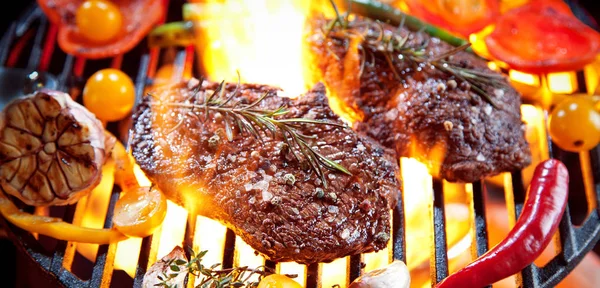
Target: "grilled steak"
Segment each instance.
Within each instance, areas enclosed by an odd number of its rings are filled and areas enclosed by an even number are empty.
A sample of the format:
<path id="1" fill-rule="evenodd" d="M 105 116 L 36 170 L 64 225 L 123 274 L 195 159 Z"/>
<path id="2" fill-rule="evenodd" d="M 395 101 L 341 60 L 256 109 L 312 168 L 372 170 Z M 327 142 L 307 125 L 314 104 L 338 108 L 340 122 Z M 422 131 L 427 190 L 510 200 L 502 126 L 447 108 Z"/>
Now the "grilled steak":
<path id="1" fill-rule="evenodd" d="M 309 144 L 315 151 L 348 169 L 352 176 L 323 168 L 325 183 L 310 167 L 300 152 L 298 160 L 292 154 L 294 150 L 278 136 L 257 129 L 264 142 L 247 133 L 241 133 L 237 125 L 226 125 L 227 115 L 211 110 L 177 106 L 177 103 L 210 103 L 210 96 L 220 85 L 204 82 L 200 87 L 197 80 L 156 91 L 145 97 L 134 113 L 134 131 L 131 143 L 134 158 L 146 174 L 170 199 L 187 208 L 191 212 L 222 221 L 246 242 L 269 259 L 276 261 L 295 261 L 302 263 L 326 262 L 343 256 L 383 249 L 390 238 L 390 209 L 396 204 L 400 186 L 397 176 L 397 160 L 390 156 L 394 151 L 387 151 L 369 138 L 360 136 L 351 129 L 323 124 L 296 124 L 300 133 L 314 136 Z M 276 96 L 279 91 L 271 86 L 243 84 L 228 103 L 240 103 L 245 107 L 266 93 L 271 96 L 259 102 L 254 109 L 275 109 L 286 105 L 289 112 L 275 119 L 301 118 L 328 121 L 339 125 L 343 123 L 329 108 L 322 83 L 296 100 Z M 221 99 L 229 98 L 236 89 L 236 84 L 226 84 Z M 232 127 L 232 140 L 228 140 L 227 127 Z"/>
<path id="2" fill-rule="evenodd" d="M 457 52 L 447 60 L 465 71 L 492 75 L 502 87 L 485 84 L 479 86 L 494 102 L 487 101 L 469 82 L 426 63 L 412 61 L 389 44 L 400 45 L 407 35 L 407 41 L 401 47 L 424 53 L 421 59 L 425 57 L 433 58 L 453 49 L 450 45 L 424 33 L 417 33 L 365 19 L 357 18 L 351 27 L 342 31 L 334 29 L 327 36 L 321 31 L 328 20 L 318 17 L 309 23 L 306 43 L 310 51 L 313 76 L 316 81 L 324 81 L 330 92 L 329 98 L 334 96 L 341 107 L 334 107 L 351 116 L 356 123 L 353 128 L 379 140 L 383 145 L 394 149 L 398 156 L 414 157 L 428 164 L 433 173 L 450 181 L 471 182 L 487 176 L 523 168 L 530 163 L 530 149 L 524 137 L 524 125 L 521 120 L 520 109 L 520 96 L 500 74 L 487 68 L 486 62 L 467 52 Z M 375 35 L 370 43 L 366 35 Z"/>

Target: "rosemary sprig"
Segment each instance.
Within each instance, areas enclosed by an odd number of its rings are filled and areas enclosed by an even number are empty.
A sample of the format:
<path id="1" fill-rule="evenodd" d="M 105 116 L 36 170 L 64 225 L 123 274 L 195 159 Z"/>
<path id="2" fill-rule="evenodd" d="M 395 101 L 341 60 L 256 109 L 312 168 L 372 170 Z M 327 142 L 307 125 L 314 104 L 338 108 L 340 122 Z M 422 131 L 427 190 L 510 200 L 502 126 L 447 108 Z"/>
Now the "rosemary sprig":
<path id="1" fill-rule="evenodd" d="M 494 107 L 499 108 L 492 96 L 486 91 L 485 86 L 503 89 L 508 85 L 501 74 L 488 73 L 466 67 L 459 63 L 452 62 L 449 58 L 459 52 L 469 49 L 471 44 L 467 43 L 438 55 L 430 56 L 425 53 L 430 42 L 425 42 L 418 45 L 410 45 L 408 40 L 412 37 L 410 32 L 402 37 L 401 33 L 404 27 L 406 18 L 402 17 L 397 30 L 390 33 L 386 33 L 380 20 L 368 21 L 356 19 L 350 20 L 348 13 L 340 14 L 333 0 L 330 1 L 336 13 L 336 17 L 328 22 L 323 29 L 324 37 L 342 40 L 351 37 L 362 37 L 362 44 L 359 48 L 362 56 L 359 72 L 362 74 L 368 54 L 374 59 L 373 51 L 380 54 L 385 59 L 397 80 L 401 81 L 401 74 L 398 67 L 401 63 L 411 65 L 415 69 L 427 67 L 429 65 L 453 77 L 457 80 L 468 83 L 473 91 L 482 97 Z"/>
<path id="2" fill-rule="evenodd" d="M 200 93 L 199 89 L 202 85 L 202 78 L 198 88 L 190 99 L 180 103 L 166 102 L 152 102 L 153 105 L 164 105 L 169 107 L 189 109 L 191 113 L 202 111 L 206 120 L 212 112 L 217 112 L 223 115 L 225 130 L 228 141 L 233 141 L 233 130 L 235 126 L 242 133 L 250 135 L 262 143 L 264 135 L 268 136 L 272 139 L 282 139 L 289 151 L 299 163 L 307 163 L 311 169 L 321 180 L 325 188 L 329 187 L 322 168 L 346 174 L 352 175 L 346 168 L 316 151 L 310 144 L 318 136 L 303 134 L 299 129 L 304 125 L 329 125 L 344 129 L 349 127 L 344 125 L 327 121 L 299 118 L 279 119 L 290 112 L 285 105 L 274 109 L 259 108 L 258 105 L 272 94 L 267 92 L 250 104 L 243 104 L 233 100 L 239 91 L 239 81 L 234 91 L 227 98 L 225 95 L 224 82 L 220 83 L 216 90 L 207 97 L 204 93 Z M 168 133 L 174 132 L 183 122 L 182 118 Z"/>
<path id="3" fill-rule="evenodd" d="M 193 276 L 200 280 L 199 284 L 194 287 L 199 288 L 228 288 L 233 287 L 237 288 L 246 287 L 257 287 L 261 279 L 266 276 L 275 272 L 263 265 L 253 269 L 246 266 L 240 267 L 227 268 L 217 269 L 222 265 L 219 263 L 207 266 L 203 263 L 203 259 L 209 250 L 202 251 L 196 254 L 192 249 L 188 247 L 188 252 L 191 257 L 189 261 L 186 259 L 170 259 L 167 264 L 169 271 L 163 273 L 157 277 L 160 282 L 154 285 L 155 287 L 174 288 L 184 288 L 169 284 L 170 280 L 175 278 L 182 273 Z M 253 281 L 252 276 L 258 275 L 258 281 Z M 294 279 L 297 275 L 285 275 Z"/>

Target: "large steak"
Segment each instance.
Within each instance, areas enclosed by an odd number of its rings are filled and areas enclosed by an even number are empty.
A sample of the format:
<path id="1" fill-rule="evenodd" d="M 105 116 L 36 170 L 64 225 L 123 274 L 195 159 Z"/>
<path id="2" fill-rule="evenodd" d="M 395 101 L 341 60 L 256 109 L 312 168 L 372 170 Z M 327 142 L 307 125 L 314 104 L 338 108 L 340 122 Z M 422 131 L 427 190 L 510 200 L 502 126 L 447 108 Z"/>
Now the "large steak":
<path id="1" fill-rule="evenodd" d="M 451 45 L 423 33 L 414 33 L 405 28 L 400 28 L 358 17 L 345 32 L 335 28 L 327 35 L 323 32 L 329 20 L 318 17 L 308 25 L 306 43 L 311 56 L 312 75 L 316 81 L 324 81 L 330 92 L 330 102 L 340 104 L 337 108 L 354 118 L 354 128 L 380 141 L 385 146 L 395 149 L 398 156 L 414 157 L 428 164 L 434 173 L 450 181 L 470 182 L 503 172 L 521 169 L 530 164 L 530 149 L 524 137 L 524 125 L 521 120 L 520 107 L 520 96 L 500 74 L 487 68 L 487 63 L 474 55 L 463 51 L 453 54 L 448 61 L 463 71 L 486 74 L 498 79 L 497 85 L 483 84 L 481 88 L 492 98 L 493 102 L 486 101 L 470 83 L 426 63 L 416 63 L 407 59 L 412 50 L 423 54 L 415 57 L 432 59 L 453 49 Z M 400 49 L 390 49 L 403 41 L 407 40 Z M 367 35 L 372 35 L 370 42 L 366 42 Z M 393 37 L 396 42 L 389 41 Z"/>
<path id="2" fill-rule="evenodd" d="M 200 87 L 197 80 L 156 91 L 145 97 L 134 113 L 134 131 L 131 143 L 134 158 L 150 179 L 171 199 L 195 213 L 221 221 L 255 249 L 271 260 L 310 263 L 328 261 L 348 255 L 379 250 L 385 247 L 390 237 L 390 210 L 397 202 L 400 191 L 397 162 L 386 150 L 368 138 L 359 135 L 351 129 L 321 124 L 297 124 L 299 132 L 314 137 L 309 144 L 315 151 L 346 168 L 352 175 L 322 168 L 326 182 L 321 180 L 300 155 L 300 162 L 294 157 L 290 148 L 281 138 L 259 130 L 263 143 L 248 133 L 240 133 L 238 126 L 232 125 L 232 140 L 228 141 L 226 115 L 210 110 L 185 108 L 174 104 L 202 103 L 220 86 L 216 83 L 203 82 Z M 236 93 L 227 105 L 235 103 L 250 104 L 267 92 L 269 96 L 253 108 L 273 110 L 285 105 L 290 112 L 276 119 L 303 118 L 328 121 L 332 123 L 344 124 L 329 108 L 323 84 L 296 99 L 276 96 L 280 91 L 270 86 L 245 84 L 226 84 L 221 99 L 225 99 Z"/>

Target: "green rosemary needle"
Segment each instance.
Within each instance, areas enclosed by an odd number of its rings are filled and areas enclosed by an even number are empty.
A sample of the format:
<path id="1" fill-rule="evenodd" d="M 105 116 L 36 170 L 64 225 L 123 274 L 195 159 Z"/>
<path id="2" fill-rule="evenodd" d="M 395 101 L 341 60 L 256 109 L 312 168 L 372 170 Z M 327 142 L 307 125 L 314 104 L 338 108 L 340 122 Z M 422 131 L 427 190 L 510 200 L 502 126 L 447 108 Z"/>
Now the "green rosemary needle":
<path id="1" fill-rule="evenodd" d="M 499 108 L 494 99 L 486 90 L 486 86 L 502 89 L 506 89 L 508 85 L 501 74 L 487 72 L 469 68 L 458 63 L 452 62 L 449 58 L 459 52 L 469 49 L 471 44 L 466 42 L 462 45 L 438 55 L 428 56 L 425 52 L 429 42 L 416 45 L 409 45 L 410 33 L 403 36 L 399 33 L 404 30 L 406 17 L 402 17 L 398 28 L 390 34 L 385 32 L 382 21 L 376 20 L 368 20 L 358 19 L 350 20 L 349 13 L 340 14 L 333 0 L 330 1 L 336 13 L 336 17 L 327 22 L 322 30 L 325 38 L 345 39 L 349 37 L 362 37 L 362 45 L 359 49 L 362 57 L 359 73 L 362 74 L 365 65 L 367 53 L 374 51 L 385 59 L 397 80 L 402 81 L 398 68 L 399 63 L 408 63 L 417 66 L 431 65 L 438 70 L 452 76 L 456 79 L 468 83 L 473 91 L 495 108 Z"/>
<path id="2" fill-rule="evenodd" d="M 281 139 L 286 144 L 294 158 L 300 163 L 306 161 L 311 169 L 323 182 L 324 187 L 328 187 L 327 180 L 324 173 L 323 168 L 333 171 L 340 172 L 348 175 L 352 175 L 346 168 L 316 151 L 310 144 L 315 139 L 317 135 L 307 135 L 301 132 L 300 128 L 305 125 L 329 125 L 344 129 L 349 128 L 345 125 L 326 121 L 302 118 L 279 118 L 289 113 L 287 106 L 281 106 L 275 109 L 258 108 L 260 103 L 273 94 L 266 92 L 250 104 L 243 104 L 233 100 L 239 91 L 239 80 L 235 90 L 229 96 L 225 97 L 224 81 L 220 83 L 216 90 L 203 100 L 199 99 L 199 88 L 202 84 L 202 78 L 198 88 L 193 95 L 193 101 L 187 101 L 175 103 L 171 102 L 153 102 L 152 105 L 163 105 L 168 107 L 188 109 L 192 111 L 203 111 L 204 117 L 210 117 L 211 112 L 218 112 L 224 116 L 225 131 L 229 142 L 233 140 L 233 128 L 237 127 L 240 132 L 251 136 L 262 142 L 265 135 L 273 139 Z M 174 132 L 183 122 L 182 118 L 168 133 Z"/>

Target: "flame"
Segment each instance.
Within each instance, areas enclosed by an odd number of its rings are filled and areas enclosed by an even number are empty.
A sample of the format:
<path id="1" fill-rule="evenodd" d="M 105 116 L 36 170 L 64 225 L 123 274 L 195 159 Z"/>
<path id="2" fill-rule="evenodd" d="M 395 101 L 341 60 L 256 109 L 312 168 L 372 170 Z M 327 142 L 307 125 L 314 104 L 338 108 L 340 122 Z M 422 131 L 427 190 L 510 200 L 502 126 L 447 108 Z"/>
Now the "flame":
<path id="1" fill-rule="evenodd" d="M 98 186 L 95 187 L 87 197 L 88 197 L 85 209 L 86 213 L 82 217 L 80 225 L 84 227 L 95 228 L 103 228 L 110 197 L 114 182 L 114 162 L 110 161 L 102 167 L 102 178 Z M 81 243 L 77 243 L 76 251 L 89 260 L 95 263 L 98 248 L 98 244 Z"/>
<path id="2" fill-rule="evenodd" d="M 306 286 L 306 284 L 307 266 L 298 264 L 294 262 L 280 262 L 282 263 L 278 263 L 276 272 L 280 274 L 288 274 L 293 275 L 293 274 L 297 275 L 297 277 L 292 279 L 304 287 Z"/>
<path id="3" fill-rule="evenodd" d="M 577 89 L 577 81 L 575 72 L 561 72 L 559 73 L 551 73 L 547 75 L 548 82 L 548 86 L 551 92 L 556 93 L 560 93 L 567 94 L 575 92 Z"/>
<path id="4" fill-rule="evenodd" d="M 237 70 L 242 82 L 267 84 L 278 86 L 291 95 L 298 95 L 306 90 L 306 84 L 303 80 L 302 41 L 305 19 L 310 7 L 310 1 L 293 0 L 289 1 L 271 0 L 258 0 L 254 1 L 230 0 L 225 2 L 217 0 L 208 0 L 202 3 L 197 3 L 189 7 L 195 7 L 193 19 L 197 19 L 197 25 L 200 38 L 197 42 L 197 50 L 202 60 L 201 64 L 209 79 L 215 81 L 225 80 L 234 82 L 238 80 Z"/>
<path id="5" fill-rule="evenodd" d="M 321 287 L 332 287 L 337 284 L 341 287 L 347 287 L 347 273 L 348 269 L 349 257 L 345 257 L 343 258 L 339 258 L 335 260 L 330 263 L 321 263 L 319 264 L 321 279 Z"/>

